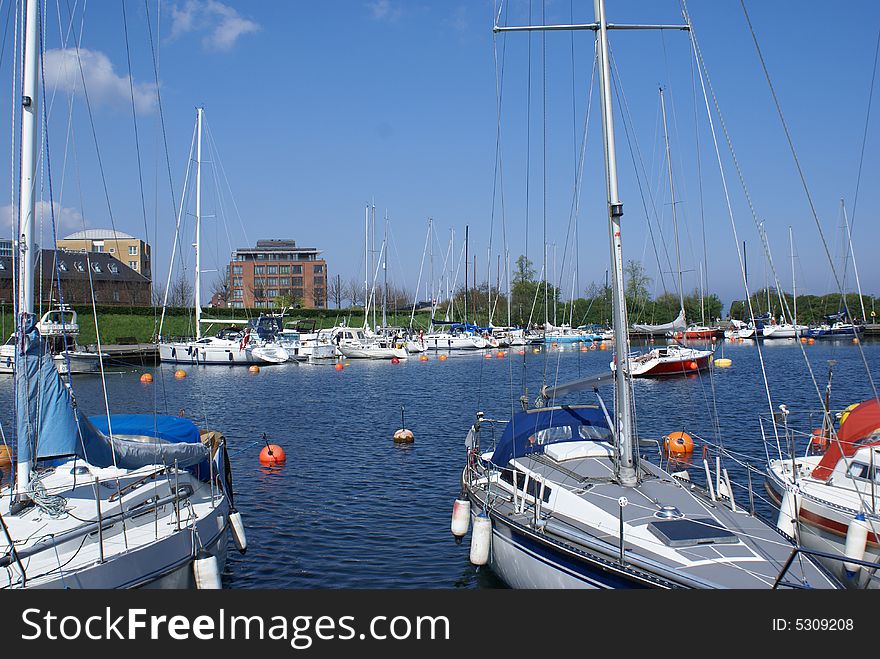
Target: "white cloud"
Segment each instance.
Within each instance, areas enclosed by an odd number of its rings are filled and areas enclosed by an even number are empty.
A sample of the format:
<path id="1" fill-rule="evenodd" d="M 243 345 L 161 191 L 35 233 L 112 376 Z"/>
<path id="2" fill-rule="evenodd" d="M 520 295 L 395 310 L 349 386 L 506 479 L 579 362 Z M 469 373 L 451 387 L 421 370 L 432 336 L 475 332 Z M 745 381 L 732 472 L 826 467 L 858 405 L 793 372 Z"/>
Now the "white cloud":
<path id="1" fill-rule="evenodd" d="M 200 40 L 205 49 L 218 51 L 228 51 L 234 46 L 239 37 L 261 30 L 260 25 L 254 21 L 243 17 L 233 8 L 216 0 L 188 0 L 181 6 L 172 7 L 172 22 L 170 38 L 173 39 L 190 32 L 208 33 Z"/>
<path id="2" fill-rule="evenodd" d="M 78 49 L 50 49 L 45 53 L 44 64 L 47 89 L 56 89 L 69 93 L 82 93 L 84 80 L 91 104 L 111 103 L 117 105 L 122 104 L 129 105 L 133 91 L 135 109 L 141 113 L 152 112 L 156 105 L 156 86 L 152 83 L 135 83 L 130 87 L 130 78 L 116 73 L 111 61 L 104 53 L 82 48 Z"/>
<path id="3" fill-rule="evenodd" d="M 60 239 L 71 232 L 84 229 L 84 222 L 81 213 L 75 208 L 61 206 L 60 202 L 53 202 L 50 207 L 49 201 L 41 200 L 36 203 L 35 214 L 36 222 L 35 233 L 37 241 L 40 242 L 40 234 L 42 234 L 42 241 L 47 247 L 51 246 L 52 238 L 52 211 L 54 215 L 57 239 Z M 18 209 L 12 205 L 6 205 L 0 208 L 0 226 L 4 231 L 4 235 L 15 237 L 15 232 Z"/>
<path id="4" fill-rule="evenodd" d="M 391 0 L 374 0 L 366 4 L 372 16 L 376 20 L 391 20 L 395 19 L 400 15 L 401 11 L 400 7 L 392 4 Z"/>

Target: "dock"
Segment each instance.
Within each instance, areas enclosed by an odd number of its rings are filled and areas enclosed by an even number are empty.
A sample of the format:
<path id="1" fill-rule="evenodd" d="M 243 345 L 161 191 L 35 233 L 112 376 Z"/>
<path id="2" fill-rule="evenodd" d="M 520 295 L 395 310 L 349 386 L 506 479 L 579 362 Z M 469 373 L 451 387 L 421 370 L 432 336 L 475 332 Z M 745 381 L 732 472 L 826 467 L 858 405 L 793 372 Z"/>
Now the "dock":
<path id="1" fill-rule="evenodd" d="M 114 343 L 114 344 L 101 344 L 101 351 L 109 357 L 104 361 L 109 365 L 154 366 L 159 363 L 159 352 L 157 343 Z M 97 344 L 90 344 L 86 349 L 93 352 L 97 352 Z"/>

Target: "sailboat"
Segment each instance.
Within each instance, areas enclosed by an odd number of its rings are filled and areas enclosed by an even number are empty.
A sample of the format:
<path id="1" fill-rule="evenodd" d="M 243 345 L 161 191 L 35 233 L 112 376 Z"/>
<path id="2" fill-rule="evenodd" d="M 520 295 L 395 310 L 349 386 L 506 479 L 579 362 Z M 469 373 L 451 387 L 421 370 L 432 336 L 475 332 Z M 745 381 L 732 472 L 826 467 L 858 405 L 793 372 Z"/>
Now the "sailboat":
<path id="1" fill-rule="evenodd" d="M 807 337 L 811 334 L 808 326 L 797 324 L 797 293 L 795 277 L 794 258 L 792 228 L 793 227 L 789 226 L 790 250 L 793 288 L 792 293 L 794 307 L 791 322 L 786 322 L 784 315 L 780 318 L 780 322 L 764 325 L 762 332 L 764 339 L 791 339 L 803 337 Z M 782 307 L 782 297 L 780 293 L 780 303 Z"/>
<path id="2" fill-rule="evenodd" d="M 37 327 L 46 344 L 46 348 L 53 357 L 56 367 L 61 374 L 95 374 L 100 372 L 102 358 L 107 356 L 97 352 L 83 349 L 77 342 L 79 331 L 77 312 L 67 305 L 58 305 L 58 307 L 47 311 L 40 318 Z M 0 347 L 0 373 L 13 373 L 16 353 L 16 344 L 14 334 L 7 343 Z"/>
<path id="3" fill-rule="evenodd" d="M 679 375 L 693 373 L 709 369 L 714 352 L 675 344 L 655 348 L 643 354 L 617 351 L 610 365 L 612 371 L 616 370 L 618 358 L 627 359 L 630 377 L 646 377 Z M 671 195 L 671 205 L 678 263 L 678 283 L 680 307 L 681 311 L 675 322 L 683 324 L 684 328 L 673 334 L 685 338 L 701 339 L 714 337 L 715 331 L 709 328 L 696 326 L 687 326 L 685 319 L 685 311 L 683 297 L 682 273 L 676 216 L 675 188 L 672 171 L 672 165 L 667 128 L 665 105 L 662 86 L 660 92 L 660 101 L 663 119 L 664 137 Z"/>
<path id="4" fill-rule="evenodd" d="M 729 488 L 726 495 L 709 487 L 708 492 L 673 476 L 636 453 L 638 438 L 634 424 L 631 374 L 627 365 L 612 374 L 542 390 L 542 399 L 550 404 L 557 396 L 613 381 L 615 405 L 610 413 L 599 395 L 597 405 L 553 405 L 528 409 L 512 415 L 492 448 L 486 446 L 501 423 L 479 412 L 466 438 L 467 458 L 452 516 L 452 534 L 461 539 L 471 523 L 471 562 L 489 566 L 507 585 L 518 588 L 761 588 L 790 587 L 837 588 L 837 582 L 807 555 L 791 560 L 801 551 L 773 527 L 736 505 Z M 612 260 L 613 327 L 618 350 L 625 355 L 628 346 L 620 223 L 623 207 L 618 195 L 607 30 L 630 27 L 606 24 L 605 0 L 595 0 L 596 23 L 570 27 L 596 31 L 603 124 L 609 229 Z M 566 26 L 496 27 L 495 32 L 558 29 Z"/>
<path id="5" fill-rule="evenodd" d="M 160 360 L 164 362 L 200 365 L 221 364 L 231 365 L 248 364 L 285 363 L 291 358 L 289 352 L 275 340 L 262 340 L 256 331 L 236 329 L 221 330 L 216 336 L 202 336 L 201 325 L 205 323 L 220 324 L 227 323 L 236 324 L 241 321 L 222 319 L 206 319 L 201 317 L 200 265 L 202 130 L 204 108 L 198 107 L 196 120 L 197 140 L 195 206 L 196 227 L 194 281 L 195 337 L 177 340 L 161 338 L 162 324 L 159 329 L 160 339 L 158 345 Z M 164 307 L 161 318 L 164 322 Z M 167 299 L 169 285 L 165 293 Z"/>
<path id="6" fill-rule="evenodd" d="M 768 464 L 765 486 L 771 499 L 779 509 L 777 521 L 780 530 L 797 539 L 806 547 L 829 555 L 822 557 L 826 566 L 849 588 L 880 589 L 880 575 L 876 572 L 880 557 L 880 509 L 877 498 L 877 484 L 880 479 L 880 401 L 873 397 L 835 414 L 830 409 L 831 372 L 826 390 L 825 409 L 817 415 L 823 420 L 819 428 L 797 428 L 810 417 L 789 410 L 783 405 L 781 414 L 773 421 L 782 429 L 787 448 Z"/>
<path id="7" fill-rule="evenodd" d="M 39 2 L 27 0 L 23 55 L 20 168 L 19 253 L 17 258 L 15 400 L 16 451 L 14 464 L 15 482 L 0 489 L 0 588 L 65 588 L 201 587 L 218 588 L 226 554 L 228 528 L 237 525 L 236 544 L 246 549 L 245 533 L 232 503 L 231 475 L 224 436 L 217 431 L 201 431 L 186 418 L 151 415 L 84 416 L 71 388 L 62 381 L 34 315 L 34 240 L 36 175 L 39 104 L 37 78 L 40 63 L 37 37 Z"/>

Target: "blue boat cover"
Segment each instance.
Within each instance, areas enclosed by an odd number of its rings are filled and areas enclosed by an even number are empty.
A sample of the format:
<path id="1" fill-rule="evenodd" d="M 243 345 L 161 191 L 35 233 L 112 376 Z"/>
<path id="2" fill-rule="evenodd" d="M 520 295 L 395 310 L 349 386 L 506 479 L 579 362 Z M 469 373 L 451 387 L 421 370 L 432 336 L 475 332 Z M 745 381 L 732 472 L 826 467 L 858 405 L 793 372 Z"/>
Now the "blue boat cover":
<path id="1" fill-rule="evenodd" d="M 598 406 L 562 406 L 560 407 L 536 408 L 515 414 L 501 436 L 492 457 L 492 464 L 505 467 L 513 457 L 520 457 L 534 453 L 543 453 L 545 446 L 566 441 L 581 441 L 585 439 L 610 438 L 611 432 L 604 415 Z M 530 440 L 540 431 L 550 428 L 562 428 L 567 427 L 572 428 L 565 438 L 551 439 L 541 443 Z M 591 426 L 596 429 L 587 436 L 580 432 L 580 426 Z"/>
<path id="2" fill-rule="evenodd" d="M 186 418 L 149 415 L 111 415 L 109 424 L 106 416 L 88 418 L 80 412 L 67 385 L 63 381 L 35 325 L 35 316 L 30 315 L 22 321 L 25 331 L 17 346 L 15 367 L 16 403 L 17 461 L 79 456 L 95 467 L 117 466 L 121 468 L 133 469 L 152 464 L 173 465 L 196 468 L 197 475 L 202 478 L 210 451 L 201 443 L 199 429 Z M 112 441 L 109 431 L 112 424 Z"/>

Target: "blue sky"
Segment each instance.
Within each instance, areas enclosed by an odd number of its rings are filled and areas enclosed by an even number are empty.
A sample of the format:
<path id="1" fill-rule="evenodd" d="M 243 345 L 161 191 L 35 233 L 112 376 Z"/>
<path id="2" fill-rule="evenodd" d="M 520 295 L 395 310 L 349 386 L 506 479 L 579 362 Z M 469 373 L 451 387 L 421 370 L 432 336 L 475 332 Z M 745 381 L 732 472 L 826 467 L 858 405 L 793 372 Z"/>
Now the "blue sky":
<path id="1" fill-rule="evenodd" d="M 374 199 L 378 218 L 390 217 L 389 276 L 397 285 L 415 289 L 429 217 L 436 228 L 434 272 L 437 278 L 454 228 L 457 259 L 467 224 L 481 282 L 506 245 L 512 260 L 526 252 L 540 271 L 544 238 L 551 244 L 548 270 L 567 296 L 605 278 L 608 250 L 597 86 L 593 90 L 575 236 L 569 230 L 578 157 L 590 94 L 593 54 L 592 32 L 492 35 L 493 1 L 343 0 L 322 2 L 202 0 L 126 2 L 125 25 L 121 3 L 93 2 L 62 3 L 61 22 L 66 34 L 69 7 L 76 6 L 73 32 L 80 41 L 79 61 L 59 28 L 59 8 L 49 1 L 46 35 L 51 160 L 59 233 L 112 225 L 152 242 L 158 281 L 167 273 L 175 222 L 168 168 L 179 200 L 198 105 L 204 105 L 215 154 L 205 154 L 224 175 L 221 208 L 209 167 L 204 172 L 204 214 L 203 269 L 223 267 L 231 249 L 265 238 L 288 238 L 323 250 L 332 276 L 363 281 L 364 204 Z M 702 261 L 708 285 L 727 302 L 743 295 L 733 236 L 699 87 L 695 114 L 692 56 L 684 32 L 615 32 L 610 40 L 631 124 L 616 116 L 625 257 L 644 262 L 655 294 L 663 290 L 644 208 L 648 208 L 667 289 L 674 287 L 675 246 L 659 116 L 658 85 L 665 87 L 684 289 L 696 289 Z M 825 2 L 746 3 L 794 141 L 835 265 L 842 268 L 840 201 L 844 197 L 854 226 L 855 251 L 863 292 L 877 295 L 880 267 L 876 258 L 880 121 L 873 107 L 855 217 L 852 210 L 880 17 L 880 6 L 866 0 L 838 5 L 833 19 Z M 707 68 L 755 211 L 765 225 L 781 284 L 791 290 L 788 227 L 793 225 L 798 292 L 825 293 L 837 288 L 738 1 L 692 0 L 688 3 Z M 769 277 L 752 217 L 723 136 L 718 134 L 740 243 L 747 242 L 749 285 L 759 289 Z M 607 3 L 610 22 L 680 23 L 679 2 L 636 0 Z M 592 2 L 531 0 L 532 23 L 592 22 Z M 496 178 L 496 59 L 503 72 L 500 126 L 503 180 Z M 160 121 L 145 7 L 149 8 L 158 59 L 164 138 Z M 527 0 L 504 3 L 503 22 L 525 24 L 531 6 Z M 11 17 L 1 67 L 9 85 L 13 23 Z M 183 241 L 191 275 L 192 220 L 186 219 Z M 93 134 L 78 72 L 81 61 L 97 137 Z M 139 175 L 131 96 L 137 114 Z M 99 145 L 109 210 L 94 143 Z M 0 5 L 0 24 L 5 25 L 9 0 Z M 625 130 L 639 150 L 632 156 Z M 16 103 L 6 103 L 7 122 Z M 0 138 L 8 149 L 9 129 Z"/>

